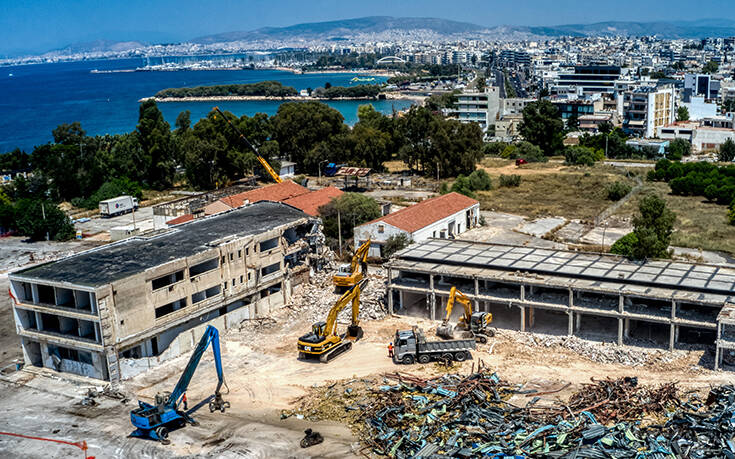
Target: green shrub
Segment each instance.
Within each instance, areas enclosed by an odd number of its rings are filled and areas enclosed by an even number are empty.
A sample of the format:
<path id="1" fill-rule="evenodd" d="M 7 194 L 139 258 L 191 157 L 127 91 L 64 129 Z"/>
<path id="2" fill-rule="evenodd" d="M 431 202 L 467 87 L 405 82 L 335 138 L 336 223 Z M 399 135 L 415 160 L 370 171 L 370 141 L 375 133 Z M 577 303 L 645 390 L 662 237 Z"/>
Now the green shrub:
<path id="1" fill-rule="evenodd" d="M 565 149 L 565 156 L 566 164 L 571 165 L 578 165 L 593 166 L 596 161 L 600 161 L 604 159 L 604 153 L 600 150 L 595 150 L 591 148 L 582 146 L 574 146 Z"/>
<path id="2" fill-rule="evenodd" d="M 492 189 L 492 182 L 490 177 L 485 170 L 481 169 L 477 169 L 469 175 L 470 186 L 473 191 L 486 191 Z"/>
<path id="3" fill-rule="evenodd" d="M 464 176 L 460 174 L 452 185 L 450 191 L 459 193 L 472 198 L 476 198 L 472 188 L 471 183 L 469 178 Z"/>
<path id="4" fill-rule="evenodd" d="M 499 185 L 502 187 L 518 187 L 521 182 L 521 176 L 516 174 L 508 175 L 501 174 L 499 178 Z"/>
<path id="5" fill-rule="evenodd" d="M 733 200 L 729 207 L 728 214 L 728 220 L 731 225 L 735 225 L 735 200 Z"/>
<path id="6" fill-rule="evenodd" d="M 541 148 L 527 141 L 523 141 L 518 143 L 512 159 L 517 159 L 522 158 L 529 162 L 547 162 L 548 158 L 544 154 Z"/>
<path id="7" fill-rule="evenodd" d="M 616 241 L 611 247 L 609 251 L 612 253 L 620 255 L 627 257 L 632 257 L 633 251 L 638 242 L 637 237 L 635 233 L 631 232 Z"/>
<path id="8" fill-rule="evenodd" d="M 503 142 L 490 142 L 484 144 L 482 150 L 483 154 L 491 156 L 500 156 L 507 146 L 507 144 Z"/>
<path id="9" fill-rule="evenodd" d="M 627 195 L 632 189 L 631 185 L 619 181 L 617 181 L 607 186 L 607 199 L 614 201 L 618 201 Z"/>
<path id="10" fill-rule="evenodd" d="M 390 258 L 394 254 L 399 251 L 405 248 L 412 243 L 411 239 L 404 233 L 402 233 L 395 235 L 391 236 L 387 239 L 382 251 L 383 258 Z"/>

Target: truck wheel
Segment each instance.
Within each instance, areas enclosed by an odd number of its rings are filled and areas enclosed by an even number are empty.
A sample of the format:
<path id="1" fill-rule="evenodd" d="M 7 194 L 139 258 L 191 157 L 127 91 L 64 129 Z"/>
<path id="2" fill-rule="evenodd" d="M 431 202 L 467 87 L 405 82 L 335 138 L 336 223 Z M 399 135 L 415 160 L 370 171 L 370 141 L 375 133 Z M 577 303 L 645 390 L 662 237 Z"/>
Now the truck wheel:
<path id="1" fill-rule="evenodd" d="M 463 351 L 462 351 L 454 354 L 454 359 L 459 362 L 466 360 L 466 353 Z"/>
<path id="2" fill-rule="evenodd" d="M 410 365 L 414 363 L 414 357 L 411 355 L 405 355 L 402 359 L 402 363 L 406 365 Z"/>
<path id="3" fill-rule="evenodd" d="M 429 355 L 427 354 L 421 354 L 418 359 L 419 363 L 424 364 L 425 364 L 429 363 L 431 359 Z"/>
<path id="4" fill-rule="evenodd" d="M 445 353 L 441 355 L 441 358 L 448 363 L 452 361 L 453 361 L 453 357 L 451 353 Z"/>

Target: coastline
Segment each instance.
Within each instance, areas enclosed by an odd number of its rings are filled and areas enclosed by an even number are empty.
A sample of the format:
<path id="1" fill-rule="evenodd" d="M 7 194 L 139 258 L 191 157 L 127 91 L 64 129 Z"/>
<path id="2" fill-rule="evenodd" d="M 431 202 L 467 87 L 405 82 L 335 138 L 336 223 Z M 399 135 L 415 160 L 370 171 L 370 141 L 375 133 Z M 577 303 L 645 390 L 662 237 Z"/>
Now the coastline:
<path id="1" fill-rule="evenodd" d="M 366 101 L 366 102 L 379 100 L 379 98 L 351 97 L 329 98 L 324 98 L 309 96 L 276 97 L 272 96 L 217 96 L 183 97 L 179 98 L 167 97 L 163 98 L 154 96 L 142 98 L 137 102 L 153 99 L 156 103 L 187 102 L 245 101 L 277 101 L 281 102 L 300 101 L 320 101 L 324 102 L 333 101 Z M 423 102 L 428 96 L 388 92 L 380 94 L 387 100 L 413 100 L 419 103 Z"/>

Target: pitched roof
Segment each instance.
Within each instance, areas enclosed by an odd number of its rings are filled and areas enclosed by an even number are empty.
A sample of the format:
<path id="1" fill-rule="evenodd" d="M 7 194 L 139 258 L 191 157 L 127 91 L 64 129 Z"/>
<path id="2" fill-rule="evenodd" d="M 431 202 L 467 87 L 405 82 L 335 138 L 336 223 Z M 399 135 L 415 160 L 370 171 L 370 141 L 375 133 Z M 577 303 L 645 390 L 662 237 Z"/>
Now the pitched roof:
<path id="1" fill-rule="evenodd" d="M 166 221 L 166 224 L 171 226 L 191 221 L 195 218 L 192 214 L 185 214 L 170 220 Z"/>
<path id="2" fill-rule="evenodd" d="M 226 197 L 219 200 L 232 208 L 236 208 L 242 206 L 247 201 L 253 203 L 264 200 L 275 201 L 284 201 L 291 198 L 305 194 L 310 191 L 306 188 L 301 186 L 290 180 L 287 180 L 280 183 L 272 184 L 256 189 Z"/>
<path id="3" fill-rule="evenodd" d="M 317 216 L 319 207 L 328 203 L 334 198 L 343 194 L 343 192 L 335 187 L 330 186 L 324 188 L 294 197 L 288 199 L 283 202 L 299 209 L 312 216 Z"/>
<path id="4" fill-rule="evenodd" d="M 480 202 L 455 192 L 452 192 L 447 194 L 428 199 L 413 205 L 366 223 L 360 226 L 366 225 L 380 221 L 410 233 L 412 233 L 433 223 L 477 204 Z"/>

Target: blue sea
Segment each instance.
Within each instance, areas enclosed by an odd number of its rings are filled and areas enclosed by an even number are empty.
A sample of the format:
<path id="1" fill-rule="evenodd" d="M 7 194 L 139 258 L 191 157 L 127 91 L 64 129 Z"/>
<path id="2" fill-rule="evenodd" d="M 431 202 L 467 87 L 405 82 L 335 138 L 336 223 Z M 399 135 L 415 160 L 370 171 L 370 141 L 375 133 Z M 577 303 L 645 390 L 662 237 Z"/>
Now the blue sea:
<path id="1" fill-rule="evenodd" d="M 349 86 L 353 77 L 357 75 L 353 73 L 299 75 L 276 70 L 190 71 L 107 73 L 89 73 L 94 69 L 101 70 L 132 69 L 146 65 L 143 59 L 120 59 L 116 60 L 92 61 L 0 67 L 0 154 L 18 147 L 29 152 L 36 146 L 52 140 L 51 132 L 58 124 L 79 121 L 89 136 L 122 133 L 133 131 L 137 123 L 139 99 L 153 95 L 161 89 L 175 87 L 258 82 L 266 80 L 277 80 L 285 85 L 300 89 L 323 87 L 328 82 L 335 86 Z M 215 104 L 211 102 L 172 102 L 158 104 L 167 121 L 173 126 L 177 115 L 184 110 L 191 110 L 192 124 L 207 114 Z M 216 103 L 223 109 L 240 116 L 258 113 L 276 114 L 280 101 L 239 101 Z M 341 112 L 348 124 L 357 122 L 357 107 L 365 101 L 336 101 L 327 103 Z M 376 110 L 386 113 L 407 108 L 411 101 L 371 101 Z M 381 82 L 386 79 L 375 77 Z"/>

